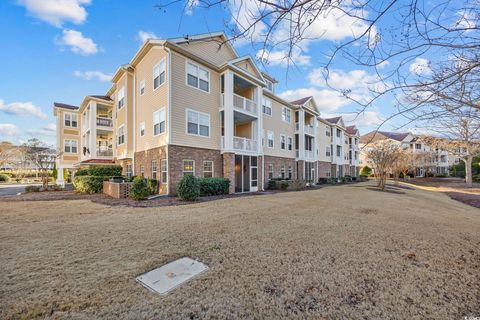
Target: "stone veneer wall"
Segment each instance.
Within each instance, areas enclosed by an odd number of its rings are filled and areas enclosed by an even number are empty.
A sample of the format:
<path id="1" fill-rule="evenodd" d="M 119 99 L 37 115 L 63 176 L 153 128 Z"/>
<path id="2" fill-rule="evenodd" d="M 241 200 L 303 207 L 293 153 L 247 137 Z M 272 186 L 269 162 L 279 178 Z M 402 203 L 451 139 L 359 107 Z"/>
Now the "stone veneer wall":
<path id="1" fill-rule="evenodd" d="M 264 176 L 265 178 L 263 183 L 265 187 L 268 185 L 269 164 L 273 164 L 273 173 L 274 171 L 273 177 L 276 178 L 280 177 L 281 171 L 281 166 L 284 165 L 285 167 L 285 177 L 288 177 L 288 167 L 291 166 L 292 168 L 292 178 L 296 180 L 296 162 L 294 158 L 289 158 L 279 157 L 264 155 Z M 259 163 L 260 165 L 260 160 Z"/>
<path id="2" fill-rule="evenodd" d="M 152 178 L 151 169 L 152 160 L 157 160 L 157 170 L 156 179 L 159 184 L 159 194 L 167 194 L 167 184 L 160 184 L 161 172 L 161 160 L 167 159 L 167 147 L 165 146 L 150 149 L 143 151 L 135 152 L 134 157 L 135 161 L 134 166 L 134 175 L 141 176 L 141 166 L 145 167 L 144 168 L 144 177 L 151 179 Z"/>
<path id="3" fill-rule="evenodd" d="M 177 186 L 183 176 L 183 160 L 195 160 L 194 171 L 195 169 L 194 175 L 198 177 L 203 177 L 203 161 L 213 161 L 213 177 L 224 177 L 223 172 L 224 164 L 220 150 L 205 149 L 173 145 L 168 145 L 168 170 L 169 194 L 175 195 Z M 234 184 L 232 180 L 231 185 Z"/>
<path id="4" fill-rule="evenodd" d="M 331 177 L 333 176 L 332 171 L 332 166 L 330 162 L 318 161 L 318 177 L 321 178 L 326 178 Z M 327 174 L 328 173 L 330 174 Z"/>

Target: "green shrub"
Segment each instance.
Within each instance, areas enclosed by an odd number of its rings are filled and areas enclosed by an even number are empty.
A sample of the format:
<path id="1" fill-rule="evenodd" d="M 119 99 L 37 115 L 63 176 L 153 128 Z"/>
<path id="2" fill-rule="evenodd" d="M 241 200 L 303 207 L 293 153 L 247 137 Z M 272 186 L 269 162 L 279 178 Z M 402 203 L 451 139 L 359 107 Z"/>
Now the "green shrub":
<path id="1" fill-rule="evenodd" d="M 151 195 L 158 194 L 158 182 L 157 180 L 149 179 L 148 182 L 148 193 Z M 132 179 L 134 180 L 138 177 L 136 177 Z"/>
<path id="2" fill-rule="evenodd" d="M 149 193 L 147 189 L 147 184 L 144 178 L 140 177 L 136 177 L 133 181 L 132 186 L 129 193 L 130 198 L 131 198 L 138 201 L 146 199 L 148 197 Z"/>
<path id="3" fill-rule="evenodd" d="M 40 192 L 42 187 L 40 186 L 35 186 L 29 185 L 31 186 L 27 186 L 25 187 L 25 191 L 26 193 L 35 192 Z"/>
<path id="4" fill-rule="evenodd" d="M 122 167 L 120 166 L 113 165 L 109 165 L 107 166 L 95 166 L 90 168 L 80 169 L 75 173 L 75 176 L 121 176 L 122 174 Z"/>
<path id="5" fill-rule="evenodd" d="M 228 194 L 229 192 L 230 183 L 229 179 L 223 178 L 197 178 L 200 189 L 200 196 L 210 196 Z"/>
<path id="6" fill-rule="evenodd" d="M 278 181 L 279 189 L 280 189 L 284 191 L 287 190 L 288 186 L 289 186 L 289 182 L 287 181 L 280 181 L 279 183 Z"/>
<path id="7" fill-rule="evenodd" d="M 368 177 L 369 176 L 372 174 L 372 169 L 370 167 L 366 166 L 364 166 L 361 171 L 360 174 L 360 175 Z"/>
<path id="8" fill-rule="evenodd" d="M 55 184 L 49 187 L 49 188 L 54 191 L 59 191 L 63 190 L 62 186 Z"/>
<path id="9" fill-rule="evenodd" d="M 0 182 L 8 182 L 9 180 L 9 176 L 5 174 L 0 174 Z"/>
<path id="10" fill-rule="evenodd" d="M 338 180 L 337 182 L 337 178 L 331 177 L 330 179 L 329 177 L 327 183 L 330 184 L 335 185 L 333 184 L 337 184 Z"/>
<path id="11" fill-rule="evenodd" d="M 179 184 L 177 192 L 180 199 L 187 201 L 193 201 L 197 199 L 200 195 L 200 188 L 198 179 L 196 178 L 192 175 L 185 175 L 181 180 Z"/>
<path id="12" fill-rule="evenodd" d="M 272 190 L 278 189 L 277 188 L 277 184 L 275 180 L 269 180 L 267 185 L 267 189 Z"/>
<path id="13" fill-rule="evenodd" d="M 108 181 L 110 177 L 106 176 L 75 176 L 73 181 L 73 185 L 75 189 L 75 191 L 82 193 L 90 193 L 88 194 L 98 193 L 102 192 L 103 188 L 103 181 Z"/>

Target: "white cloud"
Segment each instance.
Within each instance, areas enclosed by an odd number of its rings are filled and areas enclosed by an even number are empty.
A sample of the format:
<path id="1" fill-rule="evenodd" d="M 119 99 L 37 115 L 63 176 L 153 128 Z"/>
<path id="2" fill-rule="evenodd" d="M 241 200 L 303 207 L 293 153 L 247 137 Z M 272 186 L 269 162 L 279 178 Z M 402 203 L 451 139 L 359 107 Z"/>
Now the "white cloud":
<path id="1" fill-rule="evenodd" d="M 9 104 L 5 104 L 3 100 L 0 100 L 0 111 L 1 111 L 7 114 L 19 116 L 32 116 L 36 117 L 40 119 L 46 119 L 47 115 L 41 111 L 40 107 L 36 106 L 31 102 L 14 102 Z"/>
<path id="2" fill-rule="evenodd" d="M 185 7 L 185 14 L 190 16 L 194 14 L 193 13 L 194 8 L 198 6 L 200 2 L 199 0 L 188 0 Z"/>
<path id="3" fill-rule="evenodd" d="M 97 46 L 92 39 L 84 36 L 81 32 L 67 29 L 62 31 L 62 38 L 56 42 L 60 45 L 69 47 L 72 52 L 84 55 L 89 55 L 94 54 L 98 52 Z"/>
<path id="4" fill-rule="evenodd" d="M 376 111 L 364 111 L 366 112 L 358 113 L 352 113 L 342 114 L 342 116 L 344 120 L 347 125 L 355 125 L 359 127 L 366 126 L 377 126 L 383 123 L 384 120 L 380 114 Z"/>
<path id="5" fill-rule="evenodd" d="M 343 106 L 348 105 L 351 101 L 342 96 L 340 93 L 334 90 L 324 89 L 320 89 L 312 87 L 308 88 L 302 88 L 294 90 L 288 90 L 278 95 L 282 98 L 288 101 L 291 101 L 309 96 L 313 96 L 318 107 L 321 113 L 331 113 L 336 111 Z"/>
<path id="6" fill-rule="evenodd" d="M 478 19 L 475 14 L 475 13 L 471 11 L 464 10 L 458 13 L 459 18 L 456 23 L 455 26 L 457 28 L 465 29 L 465 32 L 469 32 L 474 31 L 477 27 Z"/>
<path id="7" fill-rule="evenodd" d="M 377 65 L 377 69 L 381 69 L 391 64 L 390 63 L 388 60 L 385 60 L 383 61 Z"/>
<path id="8" fill-rule="evenodd" d="M 288 50 L 269 51 L 262 49 L 257 52 L 257 58 L 272 66 L 276 66 L 279 65 L 283 66 L 287 66 L 291 64 L 298 66 L 305 66 L 310 64 L 310 56 L 304 55 L 301 52 L 301 50 L 292 50 L 290 56 Z"/>
<path id="9" fill-rule="evenodd" d="M 10 124 L 6 123 L 4 124 L 0 124 L 0 136 L 13 136 L 18 135 L 20 131 L 19 130 L 14 124 Z"/>
<path id="10" fill-rule="evenodd" d="M 111 81 L 113 75 L 111 74 L 106 74 L 100 71 L 84 71 L 86 72 L 78 71 L 74 71 L 74 76 L 87 80 L 97 79 L 99 81 L 106 82 Z"/>
<path id="11" fill-rule="evenodd" d="M 149 39 L 157 39 L 159 38 L 155 33 L 147 31 L 140 30 L 138 33 L 138 37 L 142 43 Z"/>
<path id="12" fill-rule="evenodd" d="M 18 0 L 19 5 L 21 5 L 25 7 L 29 14 L 40 19 L 57 27 L 61 27 L 64 22 L 71 22 L 77 24 L 83 23 L 86 19 L 87 13 L 84 6 L 91 4 L 91 0 Z"/>
<path id="13" fill-rule="evenodd" d="M 49 123 L 49 124 L 39 129 L 30 129 L 26 130 L 27 134 L 31 135 L 29 136 L 37 137 L 41 139 L 43 138 L 46 139 L 46 137 L 51 137 L 56 135 L 56 125 L 53 123 Z"/>
<path id="14" fill-rule="evenodd" d="M 418 57 L 417 57 L 413 63 L 409 65 L 409 71 L 414 74 L 420 76 L 425 75 L 423 76 L 428 75 L 432 73 L 432 71 L 430 67 L 430 61 L 426 59 Z"/>

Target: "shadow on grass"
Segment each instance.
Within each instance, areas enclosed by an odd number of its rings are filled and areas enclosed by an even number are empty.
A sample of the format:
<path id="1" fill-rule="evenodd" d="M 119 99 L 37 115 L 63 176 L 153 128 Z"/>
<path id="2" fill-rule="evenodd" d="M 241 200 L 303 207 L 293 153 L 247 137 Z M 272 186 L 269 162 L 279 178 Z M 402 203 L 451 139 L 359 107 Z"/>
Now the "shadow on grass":
<path id="1" fill-rule="evenodd" d="M 388 186 L 383 190 L 382 190 L 378 187 L 368 187 L 365 189 L 372 191 L 383 192 L 395 194 L 406 194 L 405 192 L 397 190 L 396 189 L 389 186 Z"/>

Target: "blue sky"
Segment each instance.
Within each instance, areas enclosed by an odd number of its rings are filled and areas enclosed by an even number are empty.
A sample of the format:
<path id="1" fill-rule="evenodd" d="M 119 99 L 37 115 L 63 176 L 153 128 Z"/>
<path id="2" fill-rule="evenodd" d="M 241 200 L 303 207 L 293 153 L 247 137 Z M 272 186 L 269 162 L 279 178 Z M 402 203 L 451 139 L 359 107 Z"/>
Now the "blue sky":
<path id="1" fill-rule="evenodd" d="M 78 105 L 86 94 L 104 94 L 110 86 L 108 79 L 120 65 L 129 61 L 142 43 L 141 35 L 150 34 L 161 39 L 224 29 L 225 13 L 217 9 L 207 11 L 196 8 L 188 15 L 182 15 L 182 6 L 169 7 L 166 12 L 157 9 L 158 0 L 129 1 L 99 0 L 5 0 L 0 3 L 0 57 L 3 62 L 0 85 L 0 139 L 20 143 L 31 137 L 37 137 L 54 144 L 54 119 L 51 107 L 54 101 Z M 327 116 L 356 110 L 358 107 L 342 99 L 338 93 L 326 88 L 322 80 L 320 66 L 333 41 L 348 38 L 338 20 L 326 21 L 326 25 L 332 24 L 326 40 L 308 43 L 295 59 L 299 68 L 291 68 L 286 79 L 286 66 L 274 59 L 277 52 L 269 52 L 270 63 L 267 71 L 280 81 L 276 91 L 288 100 L 312 94 L 316 97 L 323 115 Z M 336 65 L 335 82 L 341 86 L 350 86 L 361 96 L 366 93 L 367 83 L 374 76 L 340 60 Z M 356 120 L 364 133 L 375 127 L 383 113 L 389 108 L 389 101 L 384 99 L 381 108 L 374 105 L 367 115 Z M 240 54 L 258 55 L 258 49 L 246 44 L 236 43 L 235 47 Z"/>

